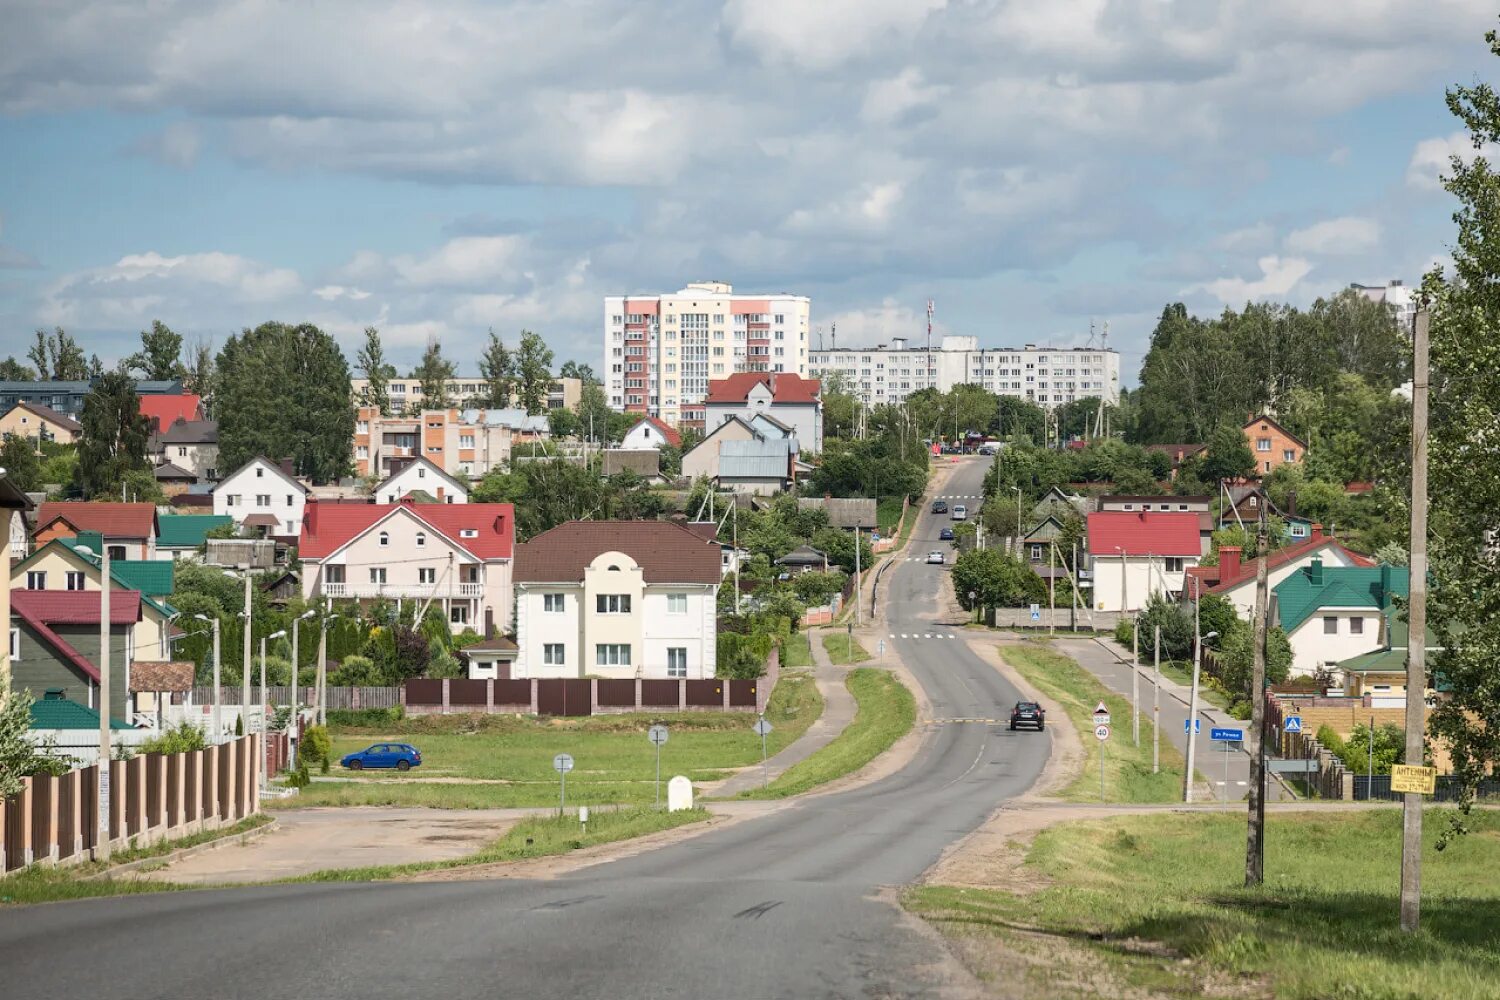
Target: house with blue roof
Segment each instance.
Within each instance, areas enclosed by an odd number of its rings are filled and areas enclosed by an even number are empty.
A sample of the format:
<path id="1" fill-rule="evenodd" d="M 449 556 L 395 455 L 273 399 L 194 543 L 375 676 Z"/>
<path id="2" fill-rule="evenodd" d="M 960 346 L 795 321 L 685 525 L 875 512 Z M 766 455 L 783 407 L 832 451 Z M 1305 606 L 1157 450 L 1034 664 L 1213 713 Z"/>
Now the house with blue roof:
<path id="1" fill-rule="evenodd" d="M 1314 558 L 1305 566 L 1290 574 L 1272 589 L 1275 621 L 1288 636 L 1293 656 L 1292 675 L 1313 675 L 1320 667 L 1336 671 L 1341 663 L 1386 643 L 1385 628 L 1397 600 L 1409 596 L 1409 574 L 1407 568 L 1389 565 L 1340 567 L 1325 565 L 1321 558 Z"/>

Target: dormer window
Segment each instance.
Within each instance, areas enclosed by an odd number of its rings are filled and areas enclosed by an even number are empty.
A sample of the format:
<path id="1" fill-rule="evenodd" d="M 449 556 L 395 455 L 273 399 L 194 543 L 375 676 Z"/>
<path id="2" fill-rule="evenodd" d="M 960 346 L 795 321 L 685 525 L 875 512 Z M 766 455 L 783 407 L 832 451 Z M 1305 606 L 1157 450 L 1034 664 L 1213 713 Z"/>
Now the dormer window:
<path id="1" fill-rule="evenodd" d="M 425 468 L 418 468 L 418 478 L 425 478 Z"/>
<path id="2" fill-rule="evenodd" d="M 460 538 L 477 538 L 479 534 L 477 529 L 470 528 L 460 529 Z"/>
<path id="3" fill-rule="evenodd" d="M 388 532 L 383 531 L 378 534 L 378 544 L 382 547 L 389 547 L 389 536 Z"/>

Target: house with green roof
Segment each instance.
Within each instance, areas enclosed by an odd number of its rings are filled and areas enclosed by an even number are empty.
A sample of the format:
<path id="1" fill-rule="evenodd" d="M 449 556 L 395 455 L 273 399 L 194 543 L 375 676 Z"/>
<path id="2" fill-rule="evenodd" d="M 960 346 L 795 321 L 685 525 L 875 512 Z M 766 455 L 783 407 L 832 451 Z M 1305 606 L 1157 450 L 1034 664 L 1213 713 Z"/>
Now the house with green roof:
<path id="1" fill-rule="evenodd" d="M 1344 674 L 1345 693 L 1351 697 L 1368 698 L 1370 707 L 1404 707 L 1406 700 L 1409 639 L 1409 626 L 1404 612 L 1393 609 L 1385 613 L 1382 631 L 1384 639 L 1378 648 L 1343 661 L 1340 666 Z M 1429 659 L 1443 647 L 1434 640 L 1434 632 L 1429 630 L 1427 650 Z M 1424 697 L 1430 698 L 1434 693 L 1432 687 L 1424 690 Z"/>
<path id="2" fill-rule="evenodd" d="M 1408 569 L 1391 565 L 1341 567 L 1327 566 L 1317 557 L 1272 588 L 1275 621 L 1288 636 L 1293 656 L 1292 675 L 1311 675 L 1321 668 L 1337 669 L 1340 664 L 1385 643 L 1386 622 L 1397 598 L 1409 595 Z"/>
<path id="3" fill-rule="evenodd" d="M 172 560 L 197 558 L 210 532 L 216 529 L 234 523 L 230 515 L 199 514 L 158 515 L 158 533 L 156 549 L 159 558 Z"/>

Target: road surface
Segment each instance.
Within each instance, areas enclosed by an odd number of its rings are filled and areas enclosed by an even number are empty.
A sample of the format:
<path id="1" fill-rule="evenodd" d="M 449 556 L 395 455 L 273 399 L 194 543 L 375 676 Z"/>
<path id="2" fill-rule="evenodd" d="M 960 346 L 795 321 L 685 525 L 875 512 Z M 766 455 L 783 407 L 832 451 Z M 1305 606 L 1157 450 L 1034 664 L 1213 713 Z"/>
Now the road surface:
<path id="1" fill-rule="evenodd" d="M 95 900 L 0 910 L 0 959 L 6 1000 L 39 997 L 409 998 L 540 998 L 901 997 L 962 995 L 965 981 L 930 934 L 877 893 L 912 880 L 1007 798 L 1023 792 L 1039 774 L 1049 751 L 1050 734 L 1010 733 L 1003 726 L 940 720 L 1001 717 L 1018 693 L 958 641 L 897 639 L 892 650 L 924 687 L 937 723 L 909 765 L 882 780 L 838 794 L 816 796 L 771 816 L 745 821 L 655 851 L 577 871 L 558 880 L 268 886 Z M 894 633 L 927 633 L 944 567 L 904 562 L 894 566 L 888 615 Z M 979 495 L 984 462 L 968 459 L 943 493 Z M 936 540 L 943 523 L 924 511 L 914 533 L 913 552 L 948 546 Z"/>

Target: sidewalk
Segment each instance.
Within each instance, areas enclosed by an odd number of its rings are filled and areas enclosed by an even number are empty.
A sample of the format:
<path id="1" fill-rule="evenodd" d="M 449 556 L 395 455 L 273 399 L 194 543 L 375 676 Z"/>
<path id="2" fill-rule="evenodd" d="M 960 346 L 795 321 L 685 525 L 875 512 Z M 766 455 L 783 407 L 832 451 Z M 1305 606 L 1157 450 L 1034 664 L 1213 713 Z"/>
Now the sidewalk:
<path id="1" fill-rule="evenodd" d="M 773 781 L 789 768 L 827 745 L 843 731 L 854 718 L 855 702 L 845 683 L 846 670 L 832 664 L 822 643 L 823 630 L 812 630 L 807 633 L 814 663 L 813 678 L 824 703 L 823 712 L 801 737 L 768 760 L 765 770 L 766 779 L 759 764 L 752 766 L 731 777 L 714 789 L 705 791 L 713 797 L 731 797 L 744 791 L 760 787 L 765 780 Z"/>

